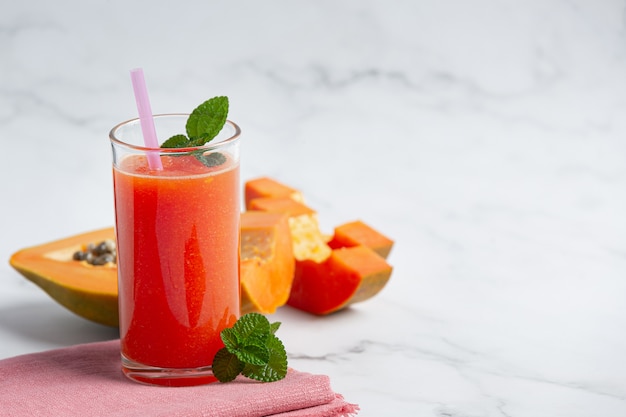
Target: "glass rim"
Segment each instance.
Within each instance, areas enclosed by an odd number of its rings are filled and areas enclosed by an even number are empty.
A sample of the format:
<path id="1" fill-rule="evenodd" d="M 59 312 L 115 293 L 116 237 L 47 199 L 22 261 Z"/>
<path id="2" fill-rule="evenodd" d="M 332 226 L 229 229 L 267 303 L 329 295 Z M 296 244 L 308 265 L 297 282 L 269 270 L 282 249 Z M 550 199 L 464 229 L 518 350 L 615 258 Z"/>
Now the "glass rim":
<path id="1" fill-rule="evenodd" d="M 137 123 L 141 120 L 137 117 L 119 123 L 112 128 L 109 133 L 109 138 L 111 142 L 140 152 L 152 152 L 157 151 L 161 153 L 186 153 L 196 151 L 200 149 L 209 150 L 221 148 L 229 145 L 238 140 L 241 134 L 241 129 L 237 124 L 227 119 L 225 125 L 227 124 L 234 128 L 234 133 L 229 137 L 218 142 L 213 143 L 210 141 L 203 145 L 190 147 L 178 148 L 155 148 L 132 144 L 124 141 L 116 137 L 116 133 L 121 127 L 133 123 Z M 153 119 L 175 116 L 184 116 L 188 117 L 190 113 L 165 113 L 153 115 Z"/>

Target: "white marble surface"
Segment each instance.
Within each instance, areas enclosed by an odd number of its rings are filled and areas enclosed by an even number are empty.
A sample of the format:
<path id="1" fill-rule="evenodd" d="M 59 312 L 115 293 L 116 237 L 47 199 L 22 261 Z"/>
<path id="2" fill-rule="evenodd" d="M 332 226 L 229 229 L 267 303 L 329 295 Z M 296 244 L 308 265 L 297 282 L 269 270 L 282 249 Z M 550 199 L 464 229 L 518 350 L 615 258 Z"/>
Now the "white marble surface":
<path id="1" fill-rule="evenodd" d="M 276 314 L 293 367 L 330 376 L 334 389 L 361 406 L 360 416 L 504 417 L 583 416 L 626 416 L 626 37 L 624 1 L 546 0 L 521 1 L 266 1 L 96 2 L 31 0 L 4 4 L 0 17 L 0 137 L 3 143 L 0 219 L 0 321 L 0 357 L 118 337 L 115 331 L 73 316 L 10 268 L 8 258 L 16 249 L 113 224 L 108 131 L 115 123 L 137 115 L 128 73 L 132 67 L 144 67 L 154 112 L 188 111 L 210 96 L 225 94 L 231 98 L 231 117 L 243 128 L 243 180 L 267 174 L 303 190 L 328 231 L 341 222 L 360 218 L 397 240 L 390 259 L 395 268 L 391 281 L 378 296 L 336 316 L 317 318 L 285 307 Z"/>

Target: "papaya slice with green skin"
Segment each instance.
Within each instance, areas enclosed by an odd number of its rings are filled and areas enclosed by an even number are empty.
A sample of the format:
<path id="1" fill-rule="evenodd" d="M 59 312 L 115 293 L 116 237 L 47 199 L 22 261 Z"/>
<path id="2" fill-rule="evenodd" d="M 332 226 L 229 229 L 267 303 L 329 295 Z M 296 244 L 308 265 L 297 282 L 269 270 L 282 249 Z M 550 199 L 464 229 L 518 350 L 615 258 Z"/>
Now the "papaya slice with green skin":
<path id="1" fill-rule="evenodd" d="M 293 256 L 291 235 L 287 215 L 283 213 L 275 213 L 256 211 L 248 211 L 241 214 L 241 254 L 240 258 L 241 294 L 241 313 L 258 312 L 264 314 L 270 314 L 275 312 L 277 308 L 285 304 L 289 296 L 295 272 L 295 260 Z"/>
<path id="2" fill-rule="evenodd" d="M 371 249 L 363 245 L 346 248 L 341 248 L 333 250 L 329 258 L 320 263 L 312 260 L 297 261 L 296 266 L 296 271 L 287 305 L 317 315 L 326 315 L 343 309 L 355 303 L 369 299 L 378 293 L 386 284 L 391 276 L 392 268 L 383 258 Z"/>
<path id="3" fill-rule="evenodd" d="M 117 327 L 119 318 L 118 313 L 117 270 L 114 265 L 93 266 L 84 261 L 73 261 L 73 253 L 84 248 L 86 244 L 99 242 L 109 239 L 115 239 L 114 229 L 111 227 L 77 235 L 56 241 L 23 249 L 13 254 L 10 259 L 10 265 L 24 276 L 42 289 L 60 304 L 76 314 L 89 320 L 108 326 Z"/>
<path id="4" fill-rule="evenodd" d="M 363 222 L 359 220 L 343 224 L 335 228 L 333 237 L 327 244 L 334 249 L 344 247 L 352 247 L 361 245 L 369 247 L 381 256 L 386 259 L 391 251 L 394 242 L 390 239 Z"/>

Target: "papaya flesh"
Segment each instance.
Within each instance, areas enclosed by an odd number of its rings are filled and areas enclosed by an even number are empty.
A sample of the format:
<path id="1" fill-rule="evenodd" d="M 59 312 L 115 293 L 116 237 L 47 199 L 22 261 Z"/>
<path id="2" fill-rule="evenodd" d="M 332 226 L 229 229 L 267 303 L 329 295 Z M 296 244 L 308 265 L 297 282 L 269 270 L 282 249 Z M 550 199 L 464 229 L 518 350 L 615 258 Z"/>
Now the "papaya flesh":
<path id="1" fill-rule="evenodd" d="M 24 276 L 42 289 L 60 304 L 76 314 L 87 319 L 104 325 L 118 327 L 117 268 L 113 265 L 93 266 L 84 261 L 75 261 L 72 257 L 74 252 L 84 249 L 86 244 L 116 238 L 112 227 L 77 235 L 53 242 L 23 249 L 13 254 L 10 259 L 10 265 Z"/>
<path id="2" fill-rule="evenodd" d="M 331 250 L 326 242 L 327 238 L 321 233 L 318 219 L 317 212 L 303 203 L 292 199 L 288 197 L 263 197 L 250 200 L 248 205 L 251 210 L 278 213 L 282 213 L 288 215 L 292 241 L 293 245 L 293 254 L 296 260 L 313 259 L 319 261 L 326 259 L 330 254 Z"/>
<path id="3" fill-rule="evenodd" d="M 393 241 L 360 220 L 355 221 L 343 224 L 335 228 L 333 237 L 328 243 L 330 247 L 334 249 L 344 247 L 352 247 L 362 245 L 369 247 L 381 256 L 386 259 L 391 251 L 393 245 Z"/>
<path id="4" fill-rule="evenodd" d="M 264 313 L 274 313 L 277 308 L 285 304 L 289 296 L 295 270 L 295 260 L 293 254 L 291 236 L 287 215 L 282 213 L 276 213 L 247 211 L 241 214 L 241 255 L 240 266 L 241 288 L 241 313 L 255 312 Z"/>
<path id="5" fill-rule="evenodd" d="M 244 188 L 245 202 L 247 210 L 251 210 L 249 205 L 250 201 L 257 198 L 272 197 L 288 198 L 300 202 L 304 203 L 304 199 L 302 193 L 297 190 L 272 179 L 267 177 L 262 177 L 246 181 Z"/>

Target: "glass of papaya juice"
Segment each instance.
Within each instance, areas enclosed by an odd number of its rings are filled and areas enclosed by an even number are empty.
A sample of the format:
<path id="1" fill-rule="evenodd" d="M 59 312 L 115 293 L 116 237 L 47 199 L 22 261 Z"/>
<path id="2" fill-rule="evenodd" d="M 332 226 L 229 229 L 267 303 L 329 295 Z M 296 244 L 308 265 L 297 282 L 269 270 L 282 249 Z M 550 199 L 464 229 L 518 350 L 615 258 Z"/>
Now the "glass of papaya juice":
<path id="1" fill-rule="evenodd" d="M 184 148 L 145 148 L 139 118 L 116 125 L 109 133 L 113 154 L 113 175 L 117 248 L 119 313 L 122 371 L 129 378 L 138 382 L 167 386 L 186 386 L 215 382 L 211 367 L 215 353 L 224 346 L 220 337 L 220 331 L 235 324 L 240 313 L 239 259 L 240 211 L 239 146 L 240 128 L 228 120 L 217 137 L 203 146 Z M 168 114 L 153 116 L 155 129 L 160 142 L 184 131 L 189 114 Z"/>

